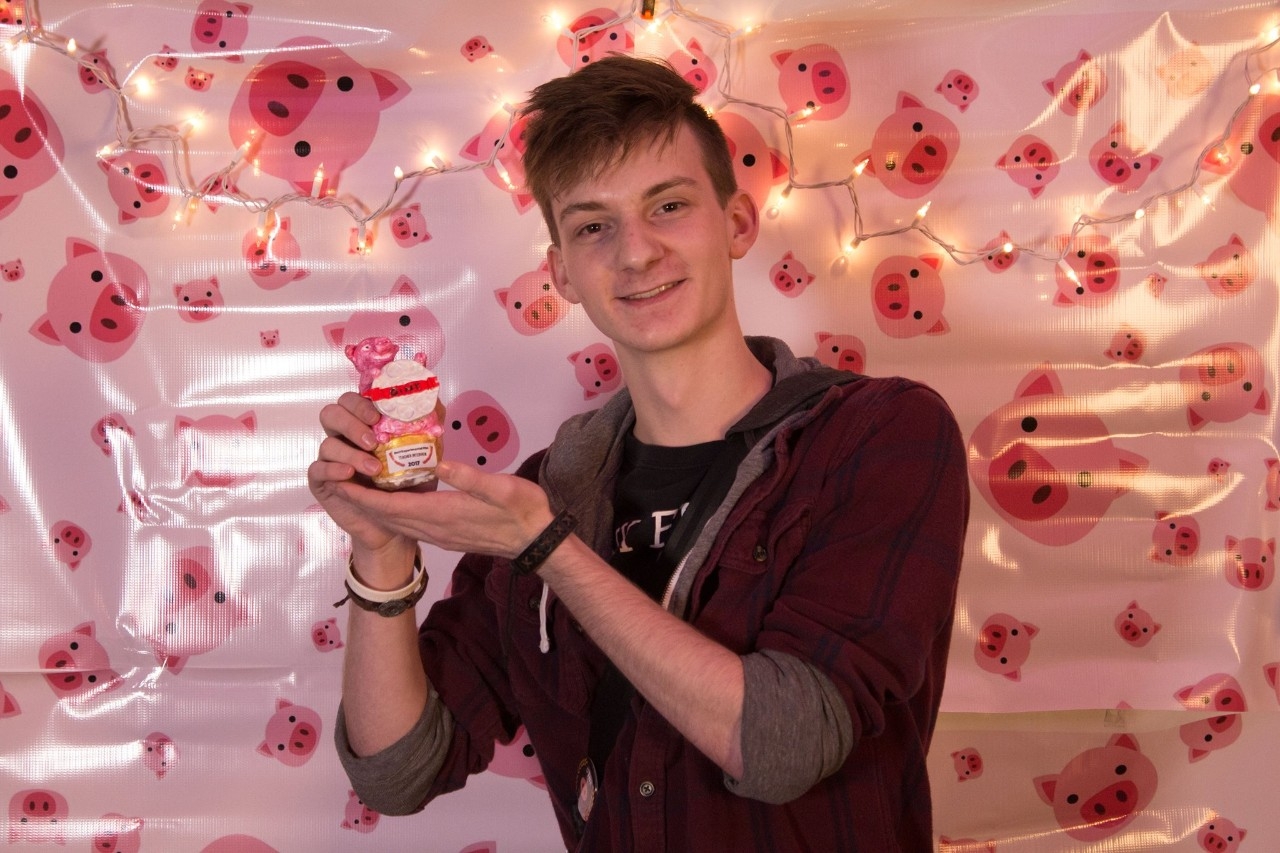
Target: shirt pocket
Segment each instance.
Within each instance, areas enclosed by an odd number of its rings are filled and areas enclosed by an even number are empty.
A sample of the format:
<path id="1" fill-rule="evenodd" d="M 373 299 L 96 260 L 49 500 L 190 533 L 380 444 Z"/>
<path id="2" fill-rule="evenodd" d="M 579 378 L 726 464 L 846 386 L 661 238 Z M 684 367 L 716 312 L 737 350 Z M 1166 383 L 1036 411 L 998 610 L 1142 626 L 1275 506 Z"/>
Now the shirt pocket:
<path id="1" fill-rule="evenodd" d="M 553 705 L 575 715 L 582 715 L 590 706 L 591 686 L 595 683 L 603 656 L 572 619 L 566 607 L 552 595 L 547 602 L 547 626 L 549 633 L 549 651 L 541 652 L 541 603 L 544 585 L 536 575 L 519 576 L 507 571 L 491 571 L 486 580 L 486 592 L 498 616 L 498 627 L 507 659 L 508 675 L 513 696 L 525 708 Z"/>
<path id="2" fill-rule="evenodd" d="M 737 653 L 744 654 L 755 650 L 755 640 L 769 612 L 773 608 L 788 572 L 800 557 L 809 528 L 811 514 L 809 502 L 794 501 L 771 508 L 756 508 L 730 533 L 713 569 L 705 573 L 693 593 L 700 606 L 693 620 L 699 629 Z"/>

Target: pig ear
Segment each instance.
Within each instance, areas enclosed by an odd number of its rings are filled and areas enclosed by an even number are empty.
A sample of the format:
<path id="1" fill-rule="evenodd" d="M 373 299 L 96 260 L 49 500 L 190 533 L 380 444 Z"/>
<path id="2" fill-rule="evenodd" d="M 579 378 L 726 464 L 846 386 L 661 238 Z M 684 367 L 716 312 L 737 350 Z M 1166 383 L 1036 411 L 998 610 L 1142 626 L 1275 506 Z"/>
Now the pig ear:
<path id="1" fill-rule="evenodd" d="M 1021 681 L 1020 669 L 1016 668 L 1014 670 L 1004 673 L 1004 677 L 1012 681 L 1017 682 Z"/>
<path id="2" fill-rule="evenodd" d="M 0 197 L 0 218 L 2 218 L 16 208 L 21 199 L 20 195 L 16 196 L 6 196 Z"/>
<path id="3" fill-rule="evenodd" d="M 794 259 L 794 255 L 793 251 L 789 250 L 782 256 L 782 260 L 790 260 Z"/>
<path id="4" fill-rule="evenodd" d="M 500 305 L 501 305 L 505 308 L 508 302 L 508 297 L 510 292 L 510 288 L 502 288 L 494 291 L 495 296 Z"/>
<path id="5" fill-rule="evenodd" d="M 466 157 L 474 161 L 482 161 L 488 159 L 480 154 L 481 139 L 483 131 L 467 140 L 461 152 Z"/>
<path id="6" fill-rule="evenodd" d="M 950 326 L 944 317 L 939 317 L 938 321 L 929 329 L 925 333 L 929 335 L 939 335 L 947 333 L 950 331 Z"/>
<path id="7" fill-rule="evenodd" d="M 181 294 L 183 285 L 179 284 L 174 284 L 173 289 L 175 297 L 179 297 Z"/>
<path id="8" fill-rule="evenodd" d="M 345 334 L 346 322 L 329 324 L 322 327 L 322 334 L 333 346 L 342 347 Z"/>
<path id="9" fill-rule="evenodd" d="M 1050 95 L 1057 95 L 1057 88 L 1053 79 L 1047 79 L 1043 81 L 1043 86 Z"/>
<path id="10" fill-rule="evenodd" d="M 419 295 L 419 291 L 413 281 L 407 275 L 401 275 L 396 280 L 390 292 L 390 296 L 411 296 L 415 297 Z"/>
<path id="11" fill-rule="evenodd" d="M 1138 601 L 1132 599 L 1126 607 L 1126 609 L 1135 609 L 1139 607 Z"/>
<path id="12" fill-rule="evenodd" d="M 1150 158 L 1150 170 L 1153 171 L 1160 165 L 1163 160 L 1163 158 L 1158 155 L 1153 154 Z"/>
<path id="13" fill-rule="evenodd" d="M 73 629 L 73 633 L 77 633 L 92 638 L 95 634 L 95 627 L 94 622 L 91 621 L 80 624 Z"/>
<path id="14" fill-rule="evenodd" d="M 105 173 L 109 174 L 112 167 L 112 162 L 105 158 L 98 158 L 97 163 L 100 169 Z"/>
<path id="15" fill-rule="evenodd" d="M 71 237 L 67 239 L 66 248 L 66 257 L 68 261 L 80 256 L 98 252 L 98 248 L 94 245 L 79 238 Z"/>
<path id="16" fill-rule="evenodd" d="M 1280 682 L 1280 663 L 1267 664 L 1264 668 L 1264 674 L 1267 681 L 1272 687 L 1276 687 L 1278 682 Z"/>
<path id="17" fill-rule="evenodd" d="M 1079 54 L 1077 58 L 1080 61 L 1088 61 L 1092 59 L 1092 57 L 1086 50 L 1082 49 Z"/>
<path id="18" fill-rule="evenodd" d="M 1049 364 L 1044 364 L 1026 376 L 1019 385 L 1015 394 L 1015 398 L 1046 395 L 1062 395 L 1063 391 L 1060 380 Z"/>
<path id="19" fill-rule="evenodd" d="M 180 415 L 176 416 L 174 421 L 175 431 L 179 431 L 185 429 L 193 427 L 195 422 L 191 418 Z"/>
<path id="20" fill-rule="evenodd" d="M 403 99 L 409 93 L 410 88 L 402 78 L 388 71 L 381 69 L 370 69 L 381 103 L 381 107 L 385 109 Z"/>
<path id="21" fill-rule="evenodd" d="M 696 38 L 691 38 L 686 46 L 688 51 L 692 52 L 696 51 L 701 53 L 703 49 Z"/>
<path id="22" fill-rule="evenodd" d="M 575 351 L 568 356 L 566 359 L 572 363 L 576 362 L 577 358 L 581 355 L 581 351 Z"/>
<path id="23" fill-rule="evenodd" d="M 1233 245 L 1241 247 L 1244 247 L 1244 244 L 1241 238 L 1236 234 L 1232 234 L 1228 242 L 1228 245 Z"/>
<path id="24" fill-rule="evenodd" d="M 276 709 L 278 711 L 288 707 L 292 707 L 293 703 L 288 700 L 284 698 L 277 698 Z"/>
<path id="25" fill-rule="evenodd" d="M 1194 686 L 1187 686 L 1175 692 L 1174 697 L 1181 703 L 1186 704 L 1194 694 Z"/>
<path id="26" fill-rule="evenodd" d="M 1058 775 L 1048 775 L 1035 778 L 1033 783 L 1040 798 L 1048 805 L 1054 805 L 1054 796 L 1058 780 Z"/>
<path id="27" fill-rule="evenodd" d="M 256 431 L 256 414 L 252 411 L 248 411 L 239 417 L 237 421 L 244 426 L 251 432 Z"/>
<path id="28" fill-rule="evenodd" d="M 827 332 L 823 331 L 818 331 L 815 335 L 816 342 L 820 345 L 832 337 L 832 333 Z"/>
<path id="29" fill-rule="evenodd" d="M 942 255 L 932 254 L 919 255 L 919 260 L 926 264 L 936 271 L 940 270 L 943 262 Z"/>
<path id="30" fill-rule="evenodd" d="M 899 91 L 896 108 L 899 110 L 907 108 L 921 108 L 924 106 L 922 102 L 914 96 L 904 91 Z"/>
<path id="31" fill-rule="evenodd" d="M 1188 426 L 1194 431 L 1200 430 L 1207 421 L 1197 413 L 1194 408 L 1188 407 Z"/>
<path id="32" fill-rule="evenodd" d="M 771 55 L 771 58 L 774 64 L 778 69 L 782 69 L 785 65 L 787 60 L 792 54 L 795 51 L 787 50 L 782 50 Z"/>
<path id="33" fill-rule="evenodd" d="M 264 740 L 257 748 L 258 753 L 268 757 L 275 757 L 272 749 L 268 742 Z"/>
<path id="34" fill-rule="evenodd" d="M 1063 293 L 1059 290 L 1054 297 L 1053 304 L 1056 307 L 1072 307 L 1075 303 Z"/>
<path id="35" fill-rule="evenodd" d="M 1140 747 L 1136 738 L 1131 734 L 1126 732 L 1115 735 L 1108 741 L 1108 746 L 1116 746 L 1140 752 Z"/>
<path id="36" fill-rule="evenodd" d="M 1033 624 L 1023 622 L 1022 626 L 1029 638 L 1034 638 L 1039 633 L 1040 629 Z"/>
<path id="37" fill-rule="evenodd" d="M 1109 136 L 1121 135 L 1126 132 L 1126 126 L 1123 120 L 1118 120 L 1113 124 L 1108 132 Z"/>
<path id="38" fill-rule="evenodd" d="M 1264 388 L 1260 393 L 1257 402 L 1253 408 L 1253 411 L 1259 413 L 1266 413 L 1270 410 L 1268 394 Z"/>
<path id="39" fill-rule="evenodd" d="M 64 345 L 57 335 L 47 314 L 39 317 L 29 330 L 31 334 L 49 344 L 59 346 Z"/>
<path id="40" fill-rule="evenodd" d="M 787 161 L 777 149 L 770 149 L 770 156 L 772 171 L 772 177 L 775 179 L 785 176 L 789 174 L 789 167 Z"/>
<path id="41" fill-rule="evenodd" d="M 250 4 L 244 3 L 238 3 L 234 5 L 245 15 L 249 15 L 254 7 Z"/>
<path id="42" fill-rule="evenodd" d="M 1228 550 L 1233 550 L 1238 546 L 1239 540 L 1235 537 L 1228 535 L 1225 539 L 1225 548 Z"/>

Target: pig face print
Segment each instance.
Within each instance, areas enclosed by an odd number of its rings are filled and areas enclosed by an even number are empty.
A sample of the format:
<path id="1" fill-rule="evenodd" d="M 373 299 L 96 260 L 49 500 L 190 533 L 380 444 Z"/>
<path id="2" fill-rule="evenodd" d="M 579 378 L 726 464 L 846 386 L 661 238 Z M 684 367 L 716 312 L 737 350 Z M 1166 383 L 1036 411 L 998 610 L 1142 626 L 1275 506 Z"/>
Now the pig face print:
<path id="1" fill-rule="evenodd" d="M 1242 203 L 1265 214 L 1269 222 L 1274 223 L 1280 215 L 1280 94 L 1265 90 L 1252 98 L 1233 125 L 1228 140 L 1207 154 L 1201 165 L 1206 171 L 1222 175 L 1229 175 L 1228 186 Z"/>
<path id="2" fill-rule="evenodd" d="M 159 157 L 151 152 L 131 151 L 114 156 L 97 159 L 98 165 L 105 174 L 109 193 L 118 210 L 118 221 L 122 224 L 134 223 L 140 219 L 159 216 L 168 208 L 169 196 L 164 190 L 168 179 Z"/>
<path id="3" fill-rule="evenodd" d="M 1228 423 L 1250 414 L 1266 415 L 1270 410 L 1270 397 L 1265 386 L 1266 376 L 1263 360 L 1257 350 L 1244 342 L 1226 342 L 1202 349 L 1185 359 L 1179 372 L 1180 382 L 1187 406 L 1187 423 L 1194 432 L 1202 429 L 1210 422 Z"/>
<path id="4" fill-rule="evenodd" d="M 59 171 L 65 148 L 61 131 L 46 109 L 30 88 L 19 88 L 14 76 L 0 69 L 0 219 L 12 213 L 24 195 L 46 183 Z"/>
<path id="5" fill-rule="evenodd" d="M 1193 98 L 1203 93 L 1212 83 L 1215 73 L 1209 58 L 1199 46 L 1192 44 L 1173 53 L 1168 60 L 1158 65 L 1156 71 L 1159 78 L 1163 82 L 1170 97 L 1181 99 Z"/>
<path id="6" fill-rule="evenodd" d="M 1057 289 L 1053 302 L 1056 307 L 1084 306 L 1089 307 L 1104 305 L 1112 301 L 1116 295 L 1120 284 L 1120 259 L 1106 236 L 1088 233 L 1071 241 L 1065 236 L 1057 239 L 1056 243 L 1064 253 L 1062 261 L 1054 267 Z"/>
<path id="7" fill-rule="evenodd" d="M 487 471 L 501 471 L 513 463 L 519 451 L 519 440 L 514 422 L 497 401 L 484 391 L 470 390 L 461 393 L 447 407 L 445 444 L 447 457 L 459 460 Z"/>
<path id="8" fill-rule="evenodd" d="M 1200 827 L 1197 833 L 1197 842 L 1206 853 L 1236 853 L 1247 834 L 1246 830 L 1238 826 L 1232 821 L 1223 817 L 1216 815 Z"/>
<path id="9" fill-rule="evenodd" d="M 1179 727 L 1179 737 L 1188 749 L 1188 761 L 1194 762 L 1200 761 L 1212 753 L 1232 745 L 1240 738 L 1247 706 L 1240 684 L 1233 676 L 1225 673 L 1217 673 L 1205 677 L 1195 684 L 1180 689 L 1173 695 L 1188 711 L 1205 711 L 1214 715 Z"/>
<path id="10" fill-rule="evenodd" d="M 268 720 L 265 730 L 265 738 L 256 749 L 260 754 L 273 758 L 290 767 L 298 767 L 310 760 L 320 742 L 321 724 L 319 715 L 310 708 L 294 704 L 283 698 L 277 700 L 276 711 Z"/>
<path id="11" fill-rule="evenodd" d="M 1256 265 L 1252 255 L 1238 235 L 1233 234 L 1226 243 L 1214 250 L 1205 261 L 1196 265 L 1197 271 L 1213 294 L 1220 297 L 1233 297 L 1243 292 L 1254 282 L 1256 275 Z"/>
<path id="12" fill-rule="evenodd" d="M 999 157 L 995 165 L 1007 174 L 1013 182 L 1027 190 L 1032 198 L 1037 198 L 1058 175 L 1060 171 L 1060 159 L 1051 146 L 1037 135 L 1029 134 L 1019 137 L 1012 143 L 1007 151 Z"/>
<path id="13" fill-rule="evenodd" d="M 634 39 L 624 19 L 611 9 L 602 7 L 583 13 L 568 25 L 566 33 L 561 35 L 557 41 L 557 52 L 571 71 L 614 52 L 629 53 L 634 50 Z"/>
<path id="14" fill-rule="evenodd" d="M 257 424 L 255 412 L 250 411 L 239 416 L 211 415 L 196 419 L 180 415 L 175 417 L 175 432 L 183 451 L 183 481 L 189 484 L 206 487 L 228 488 L 251 480 L 253 468 L 251 448 Z"/>
<path id="15" fill-rule="evenodd" d="M 287 284 L 307 277 L 310 273 L 299 266 L 302 254 L 300 245 L 292 233 L 290 217 L 282 217 L 273 221 L 264 229 L 253 228 L 247 231 L 242 241 L 242 253 L 254 283 L 266 290 L 279 289 Z"/>
<path id="16" fill-rule="evenodd" d="M 535 200 L 525 187 L 525 176 L 523 164 L 524 136 L 527 119 L 523 113 L 512 116 L 504 109 L 494 113 L 481 131 L 468 139 L 459 155 L 469 161 L 484 164 L 483 173 L 493 185 L 510 194 L 517 211 L 524 214 L 534 206 Z"/>
<path id="17" fill-rule="evenodd" d="M 522 335 L 535 335 L 548 330 L 569 313 L 570 303 L 553 287 L 548 262 L 544 260 L 537 269 L 520 275 L 509 287 L 499 289 L 494 292 L 498 302 L 505 310 L 509 321 L 514 329 Z"/>
<path id="18" fill-rule="evenodd" d="M 1099 63 L 1086 50 L 1081 50 L 1076 58 L 1062 65 L 1053 78 L 1044 81 L 1043 86 L 1066 115 L 1074 116 L 1087 111 L 1097 104 L 1107 91 L 1108 77 Z"/>
<path id="19" fill-rule="evenodd" d="M 813 356 L 827 366 L 860 374 L 865 373 L 867 353 L 865 345 L 861 339 L 851 334 L 837 334 L 821 331 L 814 334 L 817 347 Z"/>
<path id="20" fill-rule="evenodd" d="M 30 328 L 31 333 L 46 343 L 65 347 L 75 355 L 92 362 L 110 362 L 122 356 L 133 343 L 141 329 L 149 299 L 149 285 L 145 271 L 138 263 L 120 254 L 102 251 L 87 241 L 72 237 L 66 243 L 67 264 L 56 273 L 48 289 L 47 302 L 48 310 Z"/>
<path id="21" fill-rule="evenodd" d="M 1114 626 L 1119 637 L 1133 647 L 1138 648 L 1145 647 L 1160 630 L 1162 626 L 1154 620 L 1148 612 L 1139 606 L 1136 600 L 1130 602 L 1126 608 L 1117 615 L 1114 621 Z"/>
<path id="22" fill-rule="evenodd" d="M 378 128 L 381 112 L 403 99 L 410 92 L 406 82 L 389 71 L 364 67 L 339 48 L 319 38 L 305 36 L 286 41 L 262 59 L 247 75 L 231 108 L 229 127 L 233 143 L 237 148 L 249 141 L 255 148 L 255 157 L 262 170 L 286 181 L 298 191 L 310 195 L 317 171 L 322 165 L 321 195 L 335 190 L 342 172 L 367 154 Z"/>
<path id="23" fill-rule="evenodd" d="M 972 76 L 958 69 L 953 69 L 944 75 L 942 80 L 935 89 L 936 93 L 942 94 L 947 101 L 958 108 L 960 112 L 966 111 L 979 96 L 979 86 Z"/>
<path id="24" fill-rule="evenodd" d="M 1065 395 L 1056 373 L 1047 365 L 1028 374 L 1019 384 L 1013 400 L 986 417 L 972 433 L 969 444 L 969 472 L 980 494 L 1011 527 L 1035 541 L 1048 545 L 1065 545 L 1081 539 L 1097 525 L 1113 501 L 1130 490 L 1132 480 L 1148 466 L 1145 458 L 1115 446 L 1103 421 L 1080 400 Z"/>
<path id="25" fill-rule="evenodd" d="M 876 323 L 886 335 L 896 338 L 907 338 L 923 335 L 941 335 L 951 330 L 942 313 L 945 297 L 942 280 L 939 273 L 942 263 L 942 256 L 927 254 L 916 257 L 902 255 L 889 257 L 878 264 L 872 275 L 872 302 Z"/>
<path id="26" fill-rule="evenodd" d="M 575 376 L 584 393 L 584 399 L 591 399 L 597 396 L 611 393 L 621 386 L 622 382 L 621 370 L 615 354 L 606 343 L 594 343 L 569 355 L 568 359 L 574 366 Z"/>
<path id="27" fill-rule="evenodd" d="M 363 833 L 370 833 L 375 829 L 381 816 L 378 812 L 367 806 L 359 797 L 354 790 L 349 790 L 347 803 L 344 812 L 344 818 L 340 825 L 341 828 Z"/>
<path id="28" fill-rule="evenodd" d="M 1226 553 L 1225 574 L 1228 583 L 1239 589 L 1252 592 L 1264 590 L 1271 586 L 1275 576 L 1276 542 L 1274 538 L 1263 540 L 1258 537 L 1250 537 L 1242 539 L 1232 536 L 1227 536 L 1225 542 Z"/>
<path id="29" fill-rule="evenodd" d="M 917 97 L 905 92 L 899 92 L 893 113 L 883 120 L 875 132 L 870 150 L 855 158 L 855 162 L 869 161 L 865 171 L 876 176 L 888 191 L 903 198 L 918 198 L 932 191 L 944 176 L 957 155 L 961 137 L 956 125 L 940 113 L 927 107 Z"/>
<path id="30" fill-rule="evenodd" d="M 696 38 L 688 40 L 683 49 L 674 52 L 667 57 L 667 61 L 685 80 L 696 88 L 699 93 L 705 93 L 716 81 L 718 72 L 714 63 Z"/>
<path id="31" fill-rule="evenodd" d="M 771 58 L 779 73 L 779 90 L 788 111 L 799 121 L 810 119 L 816 121 L 837 119 L 847 110 L 851 95 L 848 71 L 838 51 L 826 44 L 810 44 L 795 50 L 776 51 Z"/>
<path id="32" fill-rule="evenodd" d="M 1131 193 L 1141 189 L 1149 177 L 1161 164 L 1163 158 L 1154 154 L 1143 154 L 1144 146 L 1132 139 L 1123 122 L 1117 122 L 1104 137 L 1097 141 L 1090 150 L 1090 163 L 1095 173 L 1107 184 L 1120 192 Z"/>
<path id="33" fill-rule="evenodd" d="M 120 676 L 111 666 L 107 651 L 96 638 L 96 629 L 93 622 L 86 622 L 67 632 L 50 637 L 41 646 L 39 652 L 39 664 L 46 681 L 59 699 L 82 696 L 98 690 L 110 690 L 120 685 Z"/>
<path id="34" fill-rule="evenodd" d="M 1031 653 L 1031 640 L 1040 632 L 1036 626 L 1004 613 L 997 613 L 987 618 L 981 628 L 974 649 L 974 656 L 979 668 L 1016 682 L 1021 680 L 1021 670 Z"/>
<path id="35" fill-rule="evenodd" d="M 749 194 L 759 208 L 763 208 L 773 187 L 785 180 L 789 167 L 784 155 L 777 149 L 770 147 L 761 133 L 749 119 L 736 113 L 725 110 L 717 113 L 716 117 L 727 138 L 737 185 Z"/>
<path id="36" fill-rule="evenodd" d="M 388 294 L 369 308 L 357 311 L 344 321 L 325 325 L 322 330 L 330 344 L 345 353 L 347 346 L 353 346 L 370 337 L 387 337 L 398 346 L 402 357 L 415 356 L 429 369 L 434 369 L 444 355 L 445 341 L 443 330 L 435 315 L 428 309 L 418 287 L 406 276 L 400 276 L 393 284 Z"/>
<path id="37" fill-rule="evenodd" d="M 11 797 L 8 815 L 8 844 L 45 843 L 65 845 L 65 828 L 70 822 L 70 813 L 67 799 L 61 793 L 45 789 L 28 789 L 17 792 Z"/>
<path id="38" fill-rule="evenodd" d="M 1053 809 L 1056 821 L 1069 837 L 1084 842 L 1094 842 L 1112 837 L 1132 822 L 1153 799 L 1158 783 L 1156 767 L 1140 750 L 1136 738 L 1126 733 L 1113 736 L 1105 746 L 1085 750 L 1070 760 L 1059 773 L 1036 777 L 1033 782 L 1040 798 Z"/>
<path id="39" fill-rule="evenodd" d="M 952 752 L 951 755 L 957 775 L 957 780 L 962 782 L 978 778 L 983 774 L 984 766 L 982 756 L 976 749 L 967 748 L 962 750 Z"/>
<path id="40" fill-rule="evenodd" d="M 1139 362 L 1146 350 L 1146 337 L 1141 331 L 1123 323 L 1113 336 L 1109 346 L 1102 352 L 1108 359 L 1119 362 Z"/>
<path id="41" fill-rule="evenodd" d="M 55 557 L 70 569 L 75 571 L 92 548 L 92 540 L 88 533 L 77 524 L 65 520 L 56 522 L 52 526 L 50 532 Z"/>
<path id="42" fill-rule="evenodd" d="M 178 756 L 177 746 L 170 736 L 162 732 L 152 732 L 145 737 L 141 743 L 142 755 L 142 764 L 146 769 L 155 774 L 157 780 L 161 779 L 176 767 Z"/>
<path id="43" fill-rule="evenodd" d="M 209 652 L 222 644 L 233 630 L 247 621 L 248 614 L 218 570 L 212 549 L 206 546 L 192 546 L 177 552 L 163 569 L 162 590 L 153 609 L 140 620 L 135 616 L 125 617 L 127 626 L 150 646 L 158 662 L 175 675 L 181 672 L 192 656 Z"/>
<path id="44" fill-rule="evenodd" d="M 1198 552 L 1200 541 L 1200 528 L 1196 519 L 1189 515 L 1174 515 L 1164 512 L 1158 512 L 1156 518 L 1156 523 L 1152 533 L 1152 547 L 1149 555 L 1152 560 L 1169 563 L 1173 565 L 1184 565 L 1190 562 Z"/>
<path id="45" fill-rule="evenodd" d="M 186 322 L 198 324 L 214 318 L 220 315 L 225 304 L 217 277 L 213 275 L 207 279 L 194 280 L 173 286 L 174 295 L 177 302 L 179 316 Z"/>
<path id="46" fill-rule="evenodd" d="M 230 62 L 243 62 L 243 57 L 235 52 L 242 47 L 248 34 L 249 16 L 254 7 L 246 3 L 233 3 L 222 0 L 203 0 L 197 8 L 191 31 L 191 44 L 194 51 L 218 56 Z"/>

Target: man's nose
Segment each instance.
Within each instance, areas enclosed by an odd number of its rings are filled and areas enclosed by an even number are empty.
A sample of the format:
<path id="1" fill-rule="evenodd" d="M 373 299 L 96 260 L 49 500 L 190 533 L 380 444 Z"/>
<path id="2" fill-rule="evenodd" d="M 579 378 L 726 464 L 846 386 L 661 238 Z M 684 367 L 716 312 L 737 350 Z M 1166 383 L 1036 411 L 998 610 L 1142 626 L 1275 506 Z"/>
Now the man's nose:
<path id="1" fill-rule="evenodd" d="M 619 262 L 624 269 L 641 270 L 646 268 L 662 255 L 664 250 L 661 242 L 651 226 L 646 222 L 636 219 L 623 221 L 619 226 Z"/>

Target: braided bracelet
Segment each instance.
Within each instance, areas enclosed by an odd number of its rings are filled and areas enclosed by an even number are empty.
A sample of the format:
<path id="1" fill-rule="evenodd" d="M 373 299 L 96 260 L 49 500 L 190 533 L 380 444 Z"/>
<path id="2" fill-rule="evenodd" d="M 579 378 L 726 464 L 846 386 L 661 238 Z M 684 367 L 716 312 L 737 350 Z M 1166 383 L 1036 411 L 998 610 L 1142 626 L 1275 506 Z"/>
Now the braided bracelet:
<path id="1" fill-rule="evenodd" d="M 511 562 L 512 570 L 518 575 L 526 575 L 536 570 L 573 530 L 576 525 L 576 519 L 567 507 L 560 512 L 550 524 L 516 557 Z"/>

